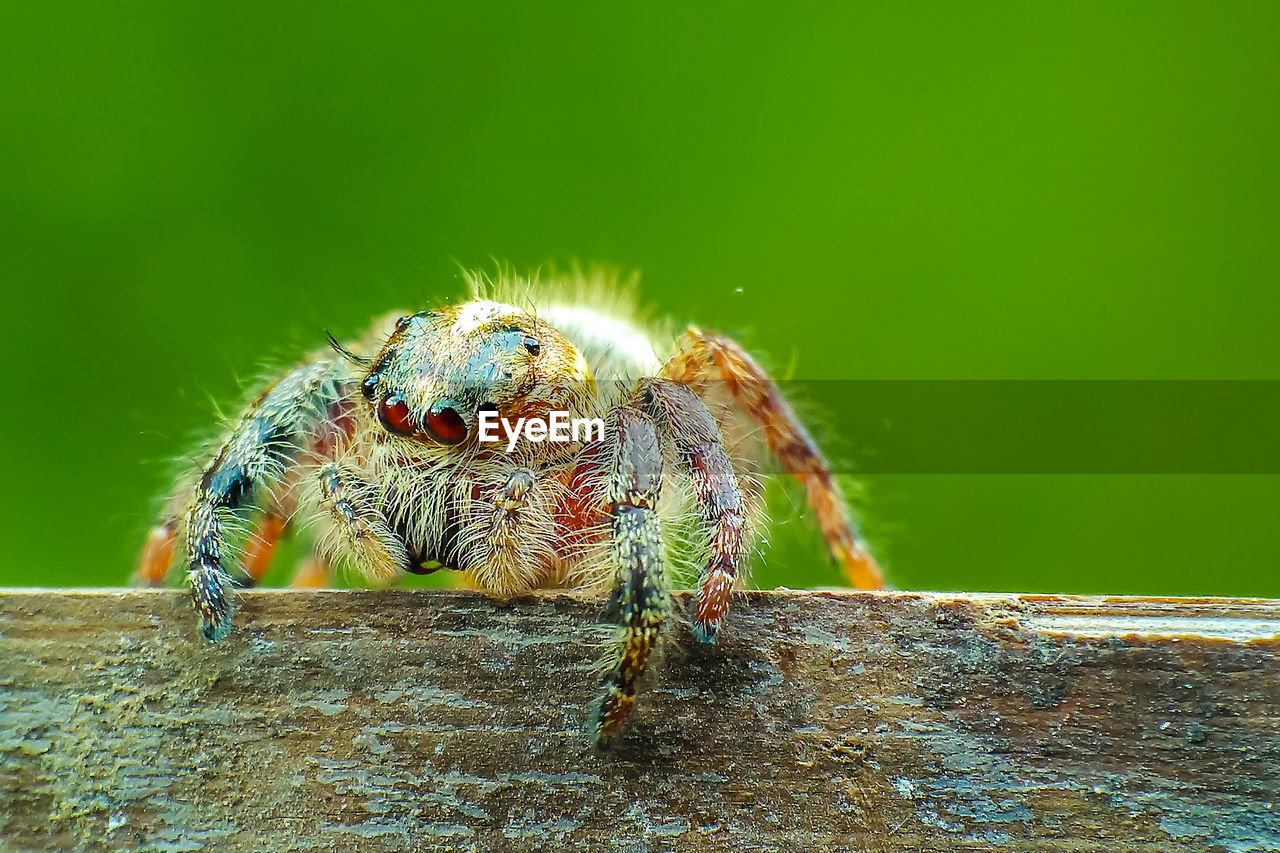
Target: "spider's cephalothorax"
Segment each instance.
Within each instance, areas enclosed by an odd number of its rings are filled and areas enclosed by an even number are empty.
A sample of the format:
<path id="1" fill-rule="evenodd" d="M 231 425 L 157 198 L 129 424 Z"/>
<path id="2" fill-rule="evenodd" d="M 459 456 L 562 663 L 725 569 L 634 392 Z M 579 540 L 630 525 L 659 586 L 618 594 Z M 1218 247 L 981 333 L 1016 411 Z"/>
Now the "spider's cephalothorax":
<path id="1" fill-rule="evenodd" d="M 679 336 L 665 361 L 658 358 L 652 340 L 612 310 L 547 299 L 528 311 L 478 293 L 474 301 L 387 320 L 357 344 L 333 346 L 281 376 L 249 406 L 214 455 L 176 496 L 145 545 L 137 578 L 158 585 L 175 562 L 187 572 L 205 640 L 220 641 L 232 628 L 231 588 L 262 578 L 277 540 L 294 520 L 314 519 L 320 528 L 313 554 L 298 571 L 298 585 L 325 585 L 335 563 L 345 563 L 375 583 L 389 583 L 406 573 L 455 569 L 480 588 L 502 595 L 549 587 L 612 590 L 609 614 L 620 626 L 593 721 L 596 743 L 607 746 L 629 717 L 640 678 L 669 615 L 668 563 L 696 553 L 700 580 L 693 630 L 701 641 L 714 641 L 762 520 L 755 448 L 762 440 L 784 470 L 801 478 L 831 552 L 857 587 L 879 587 L 882 581 L 822 455 L 773 382 L 735 342 L 692 327 Z M 603 436 L 586 429 L 550 441 L 512 427 L 557 417 L 603 423 Z M 501 441 L 481 441 L 482 421 L 504 423 Z M 256 534 L 236 538 L 239 520 L 252 518 Z"/>

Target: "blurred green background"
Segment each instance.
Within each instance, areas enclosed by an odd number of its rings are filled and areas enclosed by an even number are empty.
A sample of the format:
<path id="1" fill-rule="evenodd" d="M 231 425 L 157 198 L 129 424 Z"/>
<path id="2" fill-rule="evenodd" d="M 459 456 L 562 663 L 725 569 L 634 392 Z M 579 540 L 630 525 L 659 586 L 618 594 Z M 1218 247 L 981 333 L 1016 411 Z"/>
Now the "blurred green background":
<path id="1" fill-rule="evenodd" d="M 320 343 L 323 328 L 350 335 L 389 307 L 424 307 L 460 292 L 459 266 L 599 262 L 642 272 L 643 298 L 660 314 L 734 333 L 794 375 L 827 378 L 1280 379 L 1276 323 L 1280 300 L 1280 3 L 1218 3 L 586 4 L 115 4 L 7 4 L 0 25 L 0 272 L 3 276 L 5 486 L 0 492 L 0 584 L 118 584 L 127 577 L 174 458 L 262 369 Z M 918 475 L 867 478 L 868 525 L 897 585 L 908 588 L 1280 595 L 1280 478 L 1269 476 Z M 785 511 L 757 583 L 799 586 L 839 583 L 812 530 Z"/>

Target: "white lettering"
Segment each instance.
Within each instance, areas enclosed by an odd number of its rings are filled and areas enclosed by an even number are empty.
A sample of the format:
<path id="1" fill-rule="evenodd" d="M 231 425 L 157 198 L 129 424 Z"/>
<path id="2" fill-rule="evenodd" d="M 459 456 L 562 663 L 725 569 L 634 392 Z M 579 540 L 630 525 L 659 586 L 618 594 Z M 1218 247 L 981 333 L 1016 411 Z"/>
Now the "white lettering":
<path id="1" fill-rule="evenodd" d="M 553 411 L 550 415 L 548 440 L 555 442 L 565 443 L 570 440 L 568 412 L 562 411 Z"/>
<path id="2" fill-rule="evenodd" d="M 491 443 L 499 441 L 499 437 L 496 432 L 498 424 L 497 413 L 491 410 L 484 410 L 479 412 L 478 423 L 479 430 L 478 435 L 478 441 L 486 443 Z"/>
<path id="3" fill-rule="evenodd" d="M 478 412 L 478 427 L 477 438 L 482 443 L 496 443 L 506 439 L 506 449 L 508 453 L 513 453 L 523 433 L 524 440 L 534 443 L 549 441 L 560 443 L 604 440 L 605 428 L 603 420 L 599 418 L 570 418 L 567 411 L 552 411 L 548 419 L 519 417 L 513 421 L 490 410 Z M 500 425 L 501 435 L 497 432 Z"/>
<path id="4" fill-rule="evenodd" d="M 508 438 L 507 453 L 513 452 L 519 437 L 520 430 L 525 424 L 525 418 L 522 417 L 517 419 L 514 429 L 507 418 L 502 419 L 507 432 Z"/>
<path id="5" fill-rule="evenodd" d="M 578 418 L 572 420 L 572 441 L 604 441 L 604 421 L 599 418 Z M 579 438 L 579 427 L 582 427 L 583 437 Z"/>

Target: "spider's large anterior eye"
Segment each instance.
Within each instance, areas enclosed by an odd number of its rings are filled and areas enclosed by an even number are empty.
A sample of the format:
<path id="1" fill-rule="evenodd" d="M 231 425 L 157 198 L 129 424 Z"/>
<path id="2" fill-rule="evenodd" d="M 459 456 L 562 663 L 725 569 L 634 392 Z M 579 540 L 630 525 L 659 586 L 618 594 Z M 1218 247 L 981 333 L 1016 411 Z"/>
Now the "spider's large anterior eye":
<path id="1" fill-rule="evenodd" d="M 385 427 L 391 431 L 405 435 L 412 434 L 415 430 L 408 404 L 398 395 L 391 395 L 380 402 L 378 408 L 379 418 Z"/>
<path id="2" fill-rule="evenodd" d="M 464 440 L 468 434 L 466 424 L 461 415 L 452 406 L 436 403 L 428 413 L 426 419 L 427 430 L 435 440 L 443 444 L 456 444 Z"/>

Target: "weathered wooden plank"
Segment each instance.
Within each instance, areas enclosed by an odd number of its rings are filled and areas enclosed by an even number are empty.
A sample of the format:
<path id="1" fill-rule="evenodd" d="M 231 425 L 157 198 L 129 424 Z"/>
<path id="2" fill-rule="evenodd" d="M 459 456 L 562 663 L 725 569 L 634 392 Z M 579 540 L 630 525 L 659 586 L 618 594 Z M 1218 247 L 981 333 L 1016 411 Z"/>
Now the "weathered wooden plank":
<path id="1" fill-rule="evenodd" d="M 241 594 L 237 632 L 214 648 L 194 641 L 192 613 L 181 591 L 0 591 L 0 837 L 10 850 L 853 850 L 896 851 L 978 849 L 1203 851 L 1280 850 L 1280 602 L 894 593 L 753 593 L 743 596 L 719 647 L 698 647 L 682 629 L 644 697 L 631 730 L 613 754 L 594 753 L 583 728 L 593 694 L 597 603 L 559 594 L 501 602 L 467 592 L 265 591 Z"/>

